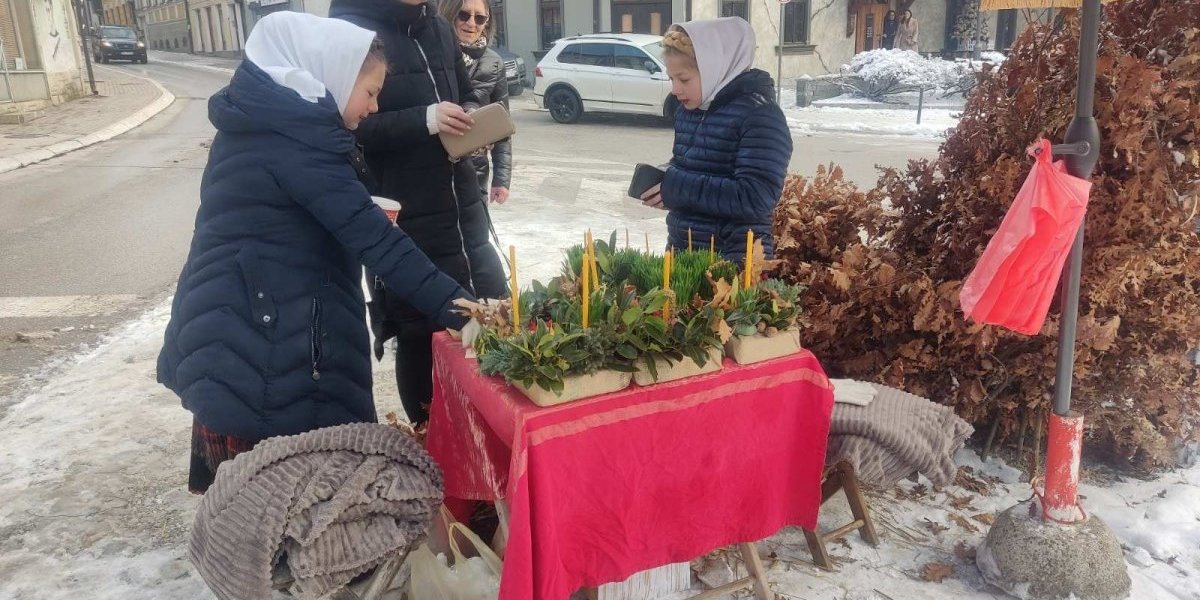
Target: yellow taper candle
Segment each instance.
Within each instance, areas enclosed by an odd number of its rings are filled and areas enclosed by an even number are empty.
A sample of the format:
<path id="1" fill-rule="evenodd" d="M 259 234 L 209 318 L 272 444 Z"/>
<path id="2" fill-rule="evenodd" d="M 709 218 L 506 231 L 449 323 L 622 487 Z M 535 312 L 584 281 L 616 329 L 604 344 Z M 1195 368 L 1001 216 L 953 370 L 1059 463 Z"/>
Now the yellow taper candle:
<path id="1" fill-rule="evenodd" d="M 693 233 L 691 227 L 688 230 L 688 244 L 687 248 L 689 252 L 693 250 Z"/>
<path id="2" fill-rule="evenodd" d="M 664 255 L 663 262 L 663 288 L 664 292 L 670 290 L 671 273 L 673 254 L 669 249 Z M 668 299 L 664 306 L 664 318 L 669 320 L 671 315 L 671 302 L 668 295 Z"/>
<path id="3" fill-rule="evenodd" d="M 588 257 L 585 249 L 581 267 L 582 275 L 581 288 L 582 316 L 582 325 L 585 329 L 589 326 L 590 296 L 591 283 L 590 280 L 591 262 Z"/>
<path id="4" fill-rule="evenodd" d="M 751 279 L 753 270 L 753 259 L 754 237 L 753 230 L 748 229 L 747 234 L 744 281 L 744 288 L 749 289 L 752 283 Z"/>
<path id="5" fill-rule="evenodd" d="M 645 253 L 648 254 L 650 253 L 650 244 L 648 232 L 646 232 L 645 235 Z"/>
<path id="6" fill-rule="evenodd" d="M 596 258 L 595 245 L 594 238 L 590 230 L 588 232 L 588 254 L 590 258 L 591 268 L 591 279 L 594 291 L 599 291 L 601 285 L 598 266 L 598 262 Z"/>
<path id="7" fill-rule="evenodd" d="M 515 246 L 510 245 L 509 252 L 509 258 L 511 273 L 511 288 L 512 316 L 515 333 L 520 333 L 522 329 L 522 323 L 520 317 L 520 305 L 517 266 L 517 262 Z"/>

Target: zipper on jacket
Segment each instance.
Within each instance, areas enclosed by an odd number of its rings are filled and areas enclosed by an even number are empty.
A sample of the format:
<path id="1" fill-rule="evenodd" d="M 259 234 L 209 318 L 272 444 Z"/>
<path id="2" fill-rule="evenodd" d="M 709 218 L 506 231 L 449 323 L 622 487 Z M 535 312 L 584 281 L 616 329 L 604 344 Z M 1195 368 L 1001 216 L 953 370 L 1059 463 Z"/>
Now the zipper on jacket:
<path id="1" fill-rule="evenodd" d="M 322 356 L 321 337 L 322 333 L 321 328 L 321 323 L 322 307 L 319 297 L 313 297 L 312 302 L 310 332 L 310 354 L 312 370 L 311 376 L 314 381 L 319 381 L 320 377 L 320 363 Z"/>
<path id="2" fill-rule="evenodd" d="M 455 177 L 454 170 L 456 163 L 451 160 L 450 188 L 456 211 L 456 226 L 460 239 L 460 247 L 461 253 L 467 265 L 468 273 L 468 287 L 473 295 L 477 295 L 473 277 L 473 270 L 469 253 L 465 245 L 465 235 L 461 222 L 461 208 L 455 185 Z M 426 71 L 431 81 L 438 103 L 442 102 L 435 78 L 432 72 L 427 56 L 419 42 L 413 37 L 414 43 L 417 47 Z M 409 29 L 411 39 L 411 25 Z"/>

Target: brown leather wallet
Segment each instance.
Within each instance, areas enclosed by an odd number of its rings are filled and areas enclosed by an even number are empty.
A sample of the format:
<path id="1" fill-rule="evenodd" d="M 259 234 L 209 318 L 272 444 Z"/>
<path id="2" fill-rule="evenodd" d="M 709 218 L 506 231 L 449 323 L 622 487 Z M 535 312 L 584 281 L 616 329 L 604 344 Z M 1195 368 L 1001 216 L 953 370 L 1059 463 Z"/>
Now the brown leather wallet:
<path id="1" fill-rule="evenodd" d="M 505 139 L 515 134 L 515 127 L 507 111 L 502 104 L 494 103 L 482 107 L 471 113 L 474 123 L 471 129 L 463 135 L 448 135 L 444 133 L 439 133 L 440 140 L 452 160 L 458 160 L 471 154 L 478 150 Z"/>

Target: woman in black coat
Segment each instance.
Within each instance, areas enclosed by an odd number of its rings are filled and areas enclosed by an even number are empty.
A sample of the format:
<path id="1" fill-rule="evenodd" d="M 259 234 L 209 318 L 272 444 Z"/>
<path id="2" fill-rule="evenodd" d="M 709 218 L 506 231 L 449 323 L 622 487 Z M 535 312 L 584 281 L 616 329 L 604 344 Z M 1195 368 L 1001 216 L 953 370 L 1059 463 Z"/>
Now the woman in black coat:
<path id="1" fill-rule="evenodd" d="M 889 50 L 894 48 L 899 24 L 897 14 L 895 10 L 889 10 L 885 17 L 883 27 L 883 38 L 882 47 Z"/>
<path id="2" fill-rule="evenodd" d="M 495 29 L 491 8 L 488 0 L 443 0 L 440 5 L 440 13 L 453 27 L 463 52 L 471 83 L 471 88 L 468 94 L 469 101 L 483 105 L 501 102 L 508 109 L 508 90 L 506 69 L 502 57 L 494 50 L 489 48 Z M 492 145 L 490 165 L 487 150 L 478 151 L 470 159 L 476 171 L 481 193 L 492 202 L 502 204 L 508 200 L 512 166 L 512 152 L 511 139 L 506 139 Z"/>
<path id="3" fill-rule="evenodd" d="M 267 438 L 353 422 L 375 422 L 369 334 L 363 317 L 362 266 L 366 265 L 423 312 L 446 326 L 460 328 L 466 320 L 453 309 L 453 300 L 471 296 L 451 278 L 439 272 L 403 231 L 392 226 L 357 177 L 362 174 L 352 130 L 371 111 L 388 67 L 372 32 L 342 21 L 282 11 L 262 19 L 246 42 L 246 57 L 226 87 L 209 99 L 209 118 L 217 131 L 201 184 L 201 200 L 187 261 L 181 273 L 157 366 L 157 380 L 176 393 L 194 416 L 190 490 L 201 494 L 209 487 L 221 462 Z"/>
<path id="4" fill-rule="evenodd" d="M 489 220 L 473 166 L 467 161 L 451 162 L 436 133 L 452 134 L 470 129 L 471 120 L 466 111 L 479 107 L 467 97 L 471 88 L 468 70 L 455 35 L 449 24 L 424 0 L 332 0 L 330 14 L 376 32 L 384 43 L 390 70 L 379 98 L 379 112 L 363 120 L 356 133 L 372 172 L 380 182 L 376 193 L 402 203 L 398 223 L 443 272 L 449 274 L 480 299 L 506 296 L 505 276 L 499 258 L 489 239 Z M 376 337 L 376 356 L 381 357 L 384 340 L 398 338 L 396 358 L 397 381 L 403 405 L 410 420 L 417 425 L 427 420 L 432 393 L 431 335 L 441 328 L 376 281 L 372 288 L 371 318 Z"/>

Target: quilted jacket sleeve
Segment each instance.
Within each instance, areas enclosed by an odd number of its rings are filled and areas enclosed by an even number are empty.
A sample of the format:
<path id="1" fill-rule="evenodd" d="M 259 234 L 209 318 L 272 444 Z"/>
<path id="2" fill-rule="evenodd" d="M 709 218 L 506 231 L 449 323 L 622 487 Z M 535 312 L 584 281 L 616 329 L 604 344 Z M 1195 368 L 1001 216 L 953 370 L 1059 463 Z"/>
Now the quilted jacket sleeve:
<path id="1" fill-rule="evenodd" d="M 459 329 L 466 323 L 465 317 L 452 313 L 455 298 L 472 298 L 457 282 L 439 270 L 403 231 L 393 226 L 373 204 L 367 191 L 358 180 L 352 167 L 338 156 L 330 153 L 303 154 L 298 164 L 283 165 L 273 170 L 273 175 L 287 193 L 310 213 L 371 272 L 377 274 L 394 293 L 444 327 Z"/>
<path id="2" fill-rule="evenodd" d="M 734 171 L 732 177 L 726 177 L 688 171 L 672 166 L 667 169 L 661 189 L 665 208 L 700 214 L 725 220 L 758 222 L 769 220 L 781 194 L 792 149 L 792 143 L 786 120 L 778 106 L 767 103 L 757 107 L 747 115 L 740 128 L 740 139 L 734 161 Z"/>

